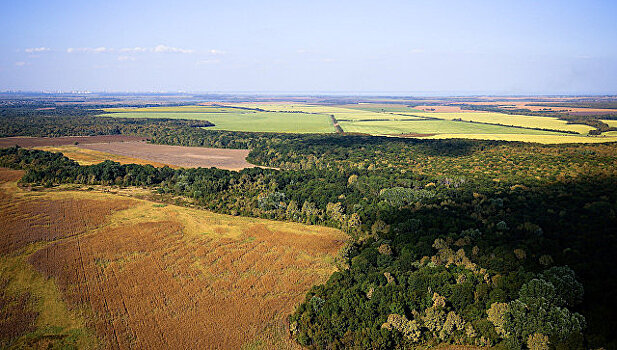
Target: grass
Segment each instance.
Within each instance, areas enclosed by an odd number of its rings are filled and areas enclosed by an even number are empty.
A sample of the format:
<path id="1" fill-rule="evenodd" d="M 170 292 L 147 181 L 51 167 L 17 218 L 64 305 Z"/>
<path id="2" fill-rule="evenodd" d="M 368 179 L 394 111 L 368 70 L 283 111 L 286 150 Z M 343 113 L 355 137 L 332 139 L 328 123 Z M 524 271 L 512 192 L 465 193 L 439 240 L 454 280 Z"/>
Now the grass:
<path id="1" fill-rule="evenodd" d="M 35 330 L 29 332 L 7 342 L 2 342 L 8 348 L 35 348 L 53 342 L 57 348 L 67 348 L 74 347 L 80 349 L 93 349 L 97 347 L 97 340 L 92 330 L 87 327 L 84 317 L 80 314 L 84 310 L 70 309 L 64 301 L 54 280 L 46 278 L 33 269 L 27 260 L 30 254 L 38 248 L 36 244 L 23 250 L 17 255 L 0 257 L 0 280 L 9 281 L 4 288 L 4 294 L 15 296 L 26 294 L 32 296 L 31 308 L 37 315 L 35 323 Z"/>
<path id="2" fill-rule="evenodd" d="M 474 134 L 476 133 L 464 134 L 441 134 L 428 137 L 426 138 L 437 139 L 448 139 L 452 138 L 471 139 L 496 140 L 530 142 L 545 144 L 585 143 L 594 143 L 617 142 L 617 133 L 605 136 L 586 136 L 578 135 L 550 134 L 540 135 L 518 134 Z"/>
<path id="3" fill-rule="evenodd" d="M 551 117 L 528 116 L 489 112 L 423 112 L 402 104 L 373 104 L 369 103 L 342 105 L 316 105 L 288 102 L 253 102 L 249 103 L 231 103 L 224 106 L 202 106 L 160 107 L 133 109 L 107 109 L 124 112 L 113 115 L 119 117 L 184 118 L 207 120 L 213 122 L 216 130 L 316 133 L 330 133 L 335 131 L 330 120 L 331 114 L 335 117 L 343 131 L 376 135 L 425 134 L 437 134 L 432 138 L 469 138 L 503 140 L 549 143 L 588 142 L 592 143 L 612 141 L 612 133 L 603 138 L 582 137 L 595 128 L 586 125 L 568 124 L 566 121 Z M 579 138 L 558 131 L 566 131 L 580 133 Z M 609 125 L 617 124 L 613 121 L 609 121 Z M 250 109 L 260 109 L 265 111 L 255 111 Z M 467 122 L 453 120 L 460 119 Z"/>
<path id="4" fill-rule="evenodd" d="M 312 115 L 317 116 L 317 114 L 328 115 L 326 116 L 334 115 L 337 120 L 367 120 L 401 118 L 401 116 L 395 116 L 391 114 L 365 110 L 348 108 L 337 106 L 317 105 L 295 104 L 273 104 L 251 103 L 241 103 L 237 104 L 231 104 L 231 106 L 239 107 L 258 108 L 270 111 L 288 111 L 312 113 L 317 113 Z"/>
<path id="5" fill-rule="evenodd" d="M 609 120 L 603 119 L 605 120 L 600 120 L 603 122 L 607 124 L 611 127 L 617 127 L 617 120 Z"/>
<path id="6" fill-rule="evenodd" d="M 175 169 L 175 166 L 137 158 L 129 157 L 93 150 L 83 148 L 76 146 L 45 146 L 43 147 L 33 147 L 36 149 L 52 152 L 60 152 L 67 157 L 76 161 L 82 165 L 90 165 L 97 164 L 106 160 L 111 160 L 123 164 L 143 164 L 141 165 L 149 164 L 158 167 L 169 166 Z"/>
<path id="7" fill-rule="evenodd" d="M 248 111 L 237 109 L 227 112 L 184 112 L 180 111 L 168 112 L 160 112 L 151 108 L 145 111 L 138 111 L 107 114 L 101 116 L 106 116 L 130 118 L 161 118 L 207 120 L 216 125 L 207 129 L 238 131 L 263 132 L 302 133 L 331 133 L 336 132 L 329 116 L 325 115 L 317 115 L 298 113 L 260 112 Z M 209 107 L 202 107 L 205 109 Z"/>
<path id="8" fill-rule="evenodd" d="M 360 104 L 340 105 L 340 107 L 345 108 L 374 112 L 387 113 L 401 113 L 406 114 L 424 112 L 421 110 L 412 108 L 406 105 L 398 104 L 388 104 L 358 103 Z"/>
<path id="9" fill-rule="evenodd" d="M 528 116 L 520 115 L 511 115 L 502 113 L 486 112 L 472 112 L 450 113 L 427 112 L 413 113 L 419 116 L 437 118 L 446 120 L 459 119 L 466 121 L 474 121 L 484 123 L 490 123 L 517 126 L 529 128 L 537 128 L 568 131 L 574 131 L 583 134 L 587 134 L 589 130 L 594 130 L 592 126 L 577 124 L 567 124 L 566 121 L 551 117 Z"/>
<path id="10" fill-rule="evenodd" d="M 26 244 L 0 256 L 0 280 L 10 280 L 6 286 L 0 285 L 0 294 L 20 301 L 21 314 L 36 318 L 35 328 L 8 341 L 18 348 L 74 345 L 78 348 L 87 348 L 99 343 L 102 348 L 296 348 L 295 344 L 288 341 L 285 320 L 312 285 L 325 282 L 334 270 L 333 259 L 346 235 L 331 228 L 217 214 L 205 211 L 132 198 L 108 192 L 111 188 L 96 185 L 89 192 L 69 190 L 69 185 L 43 191 L 28 191 L 17 187 L 16 180 L 24 173 L 0 169 L 0 222 L 5 229 L 2 234 L 14 238 L 16 232 L 26 236 L 25 228 L 33 230 L 31 222 L 54 232 L 63 227 L 63 235 L 40 234 L 38 240 L 22 239 Z M 61 203 L 62 215 L 51 215 L 46 208 L 59 208 Z M 89 224 L 77 225 L 72 224 L 83 219 Z M 103 209 L 91 208 L 95 202 Z"/>
<path id="11" fill-rule="evenodd" d="M 537 135 L 556 134 L 551 132 L 494 125 L 470 123 L 445 120 L 411 120 L 385 121 L 363 121 L 349 122 L 341 121 L 339 123 L 345 132 L 352 132 L 383 135 L 410 134 L 416 133 L 417 134 L 520 134 Z"/>

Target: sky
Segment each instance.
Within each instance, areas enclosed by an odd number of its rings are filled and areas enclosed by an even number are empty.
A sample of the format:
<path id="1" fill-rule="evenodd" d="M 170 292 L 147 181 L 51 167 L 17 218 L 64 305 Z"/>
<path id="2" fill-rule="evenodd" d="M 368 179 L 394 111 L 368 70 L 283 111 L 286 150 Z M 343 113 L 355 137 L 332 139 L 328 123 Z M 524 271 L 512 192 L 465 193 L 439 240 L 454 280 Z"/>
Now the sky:
<path id="1" fill-rule="evenodd" d="M 617 94 L 617 1 L 547 1 L 537 0 L 499 1 L 447 0 L 365 1 L 361 0 L 261 1 L 238 0 L 212 1 L 138 1 L 2 0 L 0 8 L 0 90 L 45 91 L 172 92 L 350 93 L 456 95 L 491 94 L 495 95 L 554 94 Z"/>

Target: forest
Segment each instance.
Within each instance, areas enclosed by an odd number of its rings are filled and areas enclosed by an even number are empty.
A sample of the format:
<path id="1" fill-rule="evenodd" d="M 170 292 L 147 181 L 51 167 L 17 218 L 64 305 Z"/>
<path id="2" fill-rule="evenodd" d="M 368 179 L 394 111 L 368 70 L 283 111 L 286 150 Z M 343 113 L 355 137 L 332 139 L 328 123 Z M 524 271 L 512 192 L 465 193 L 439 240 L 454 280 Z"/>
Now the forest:
<path id="1" fill-rule="evenodd" d="M 34 189 L 65 184 L 103 185 L 116 187 L 139 186 L 152 190 L 160 201 L 188 205 L 221 213 L 329 226 L 342 229 L 351 237 L 337 258 L 338 269 L 325 284 L 314 286 L 289 319 L 291 335 L 303 346 L 315 349 L 369 348 L 382 349 L 424 347 L 443 343 L 488 346 L 504 349 L 578 349 L 615 347 L 617 273 L 613 267 L 613 256 L 617 246 L 617 144 L 543 145 L 496 141 L 403 139 L 357 135 L 311 135 L 227 132 L 195 128 L 192 122 L 177 120 L 109 120 L 100 130 L 144 136 L 159 144 L 237 148 L 250 148 L 249 162 L 278 169 L 254 168 L 236 172 L 212 168 L 176 169 L 110 162 L 84 167 L 60 154 L 14 147 L 0 150 L 0 166 L 27 170 L 20 183 Z M 22 134 L 28 123 L 31 136 L 68 135 L 87 130 L 93 118 L 87 112 L 61 123 L 62 117 L 37 112 L 35 116 L 6 111 L 0 130 L 6 136 Z M 51 120 L 58 126 L 52 133 L 44 126 Z"/>

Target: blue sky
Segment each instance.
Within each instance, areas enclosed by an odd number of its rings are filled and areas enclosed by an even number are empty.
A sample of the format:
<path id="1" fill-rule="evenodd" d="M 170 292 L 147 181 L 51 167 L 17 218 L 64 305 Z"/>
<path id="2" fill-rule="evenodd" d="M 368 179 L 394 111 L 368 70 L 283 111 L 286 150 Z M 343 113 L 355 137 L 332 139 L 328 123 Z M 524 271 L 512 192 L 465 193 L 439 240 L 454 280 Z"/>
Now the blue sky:
<path id="1" fill-rule="evenodd" d="M 617 1 L 461 1 L 360 1 L 235 1 L 36 1 L 22 0 L 0 2 L 0 90 L 179 91 L 220 92 L 325 92 L 459 94 L 617 94 Z"/>

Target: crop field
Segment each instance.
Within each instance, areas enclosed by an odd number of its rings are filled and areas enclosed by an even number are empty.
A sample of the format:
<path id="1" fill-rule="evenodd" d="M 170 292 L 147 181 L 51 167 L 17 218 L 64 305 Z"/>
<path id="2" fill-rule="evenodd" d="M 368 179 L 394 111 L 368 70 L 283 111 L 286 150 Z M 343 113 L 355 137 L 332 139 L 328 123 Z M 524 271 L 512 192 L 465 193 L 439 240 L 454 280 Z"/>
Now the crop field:
<path id="1" fill-rule="evenodd" d="M 52 152 L 58 152 L 63 153 L 63 155 L 77 162 L 81 165 L 91 165 L 100 163 L 106 160 L 109 160 L 123 164 L 139 164 L 144 165 L 148 164 L 157 167 L 168 166 L 174 168 L 177 166 L 144 159 L 137 158 L 104 152 L 86 148 L 89 146 L 81 145 L 67 145 L 63 146 L 56 146 L 34 147 L 35 149 Z M 98 147 L 106 147 L 101 144 L 97 144 Z"/>
<path id="2" fill-rule="evenodd" d="M 462 113 L 473 112 L 475 111 L 462 109 L 458 106 L 430 105 L 417 105 L 419 106 L 414 106 L 413 108 L 418 110 L 421 112 L 427 112 L 448 113 Z"/>
<path id="3" fill-rule="evenodd" d="M 428 135 L 434 138 L 468 138 L 519 141 L 547 143 L 591 142 L 589 143 L 615 141 L 614 135 L 605 134 L 604 138 L 583 137 L 594 127 L 580 124 L 570 124 L 557 118 L 462 110 L 458 107 L 421 105 L 414 107 L 400 103 L 365 103 L 338 105 L 317 105 L 289 102 L 242 102 L 244 103 L 207 104 L 194 106 L 106 109 L 120 113 L 105 114 L 118 117 L 175 118 L 208 120 L 216 125 L 211 128 L 218 130 L 311 133 L 330 133 L 335 131 L 331 116 L 335 118 L 343 132 L 360 133 L 375 135 L 416 135 L 420 137 Z M 582 136 L 575 138 L 565 132 L 576 132 Z M 521 104 L 521 101 L 512 101 L 513 105 Z"/>
<path id="4" fill-rule="evenodd" d="M 415 113 L 419 116 L 437 118 L 447 120 L 460 119 L 464 121 L 472 121 L 484 123 L 488 123 L 517 126 L 528 128 L 537 128 L 568 131 L 574 131 L 581 134 L 587 134 L 589 130 L 595 129 L 590 126 L 578 124 L 567 124 L 566 121 L 551 117 L 528 116 L 520 115 L 511 115 L 502 113 L 484 112 L 439 113 L 434 112 Z"/>
<path id="5" fill-rule="evenodd" d="M 302 113 L 287 113 L 254 111 L 235 108 L 223 108 L 208 106 L 197 106 L 192 108 L 180 107 L 159 107 L 132 109 L 118 109 L 118 113 L 108 113 L 101 116 L 133 118 L 161 118 L 206 120 L 215 124 L 211 129 L 219 130 L 265 132 L 325 133 L 331 133 L 336 132 L 329 115 L 314 115 Z M 116 111 L 114 108 L 106 111 Z"/>
<path id="6" fill-rule="evenodd" d="M 49 147 L 68 145 L 96 143 L 115 142 L 138 141 L 144 140 L 144 137 L 124 135 L 102 135 L 98 136 L 82 136 L 60 137 L 10 137 L 0 138 L 0 148 L 11 147 L 17 145 L 24 148 Z"/>
<path id="7" fill-rule="evenodd" d="M 503 108 L 511 108 L 528 109 L 531 111 L 544 111 L 565 112 L 572 115 L 594 115 L 617 114 L 617 109 L 611 108 L 598 108 L 576 107 L 565 107 L 559 106 L 560 103 L 571 102 L 567 99 L 552 98 L 553 102 L 548 102 L 543 100 L 539 101 L 525 101 L 503 100 L 480 102 L 463 102 L 467 104 L 482 105 L 497 105 Z"/>
<path id="8" fill-rule="evenodd" d="M 601 121 L 607 124 L 611 127 L 617 127 L 617 120 L 608 120 L 605 119 L 601 120 Z"/>
<path id="9" fill-rule="evenodd" d="M 344 131 L 371 134 L 390 135 L 414 133 L 421 134 L 440 134 L 444 133 L 455 134 L 521 134 L 536 135 L 557 134 L 553 132 L 509 127 L 504 126 L 483 124 L 444 120 L 433 120 L 411 119 L 409 120 L 387 121 L 360 121 L 352 122 L 340 121 L 339 123 Z"/>
<path id="10" fill-rule="evenodd" d="M 585 136 L 549 133 L 541 135 L 521 134 L 478 134 L 474 133 L 466 134 L 462 133 L 456 134 L 445 134 L 431 135 L 425 138 L 438 139 L 448 139 L 452 138 L 469 139 L 494 140 L 510 141 L 531 142 L 543 144 L 556 144 L 579 143 L 594 143 L 617 142 L 617 132 L 607 132 L 600 136 Z"/>
<path id="11" fill-rule="evenodd" d="M 328 228 L 222 215 L 199 210 L 155 203 L 107 193 L 62 190 L 46 191 L 28 191 L 17 187 L 16 182 L 23 172 L 0 169 L 3 244 L 0 259 L 0 301 L 9 300 L 9 307 L 2 310 L 7 321 L 0 323 L 0 345 L 19 347 L 76 346 L 80 348 L 126 349 L 131 348 L 290 348 L 295 346 L 286 336 L 285 319 L 312 285 L 324 282 L 334 270 L 333 257 L 342 245 L 344 236 L 340 231 Z"/>
<path id="12" fill-rule="evenodd" d="M 409 113 L 422 112 L 422 110 L 414 108 L 404 104 L 390 104 L 368 103 L 359 103 L 357 104 L 339 105 L 336 107 L 351 109 L 383 113 Z"/>
<path id="13" fill-rule="evenodd" d="M 357 108 L 349 108 L 346 106 L 311 105 L 301 104 L 291 104 L 244 103 L 229 104 L 236 107 L 259 108 L 270 111 L 304 112 L 309 113 L 314 116 L 325 115 L 334 115 L 337 120 L 380 120 L 396 118 L 404 118 L 405 116 L 395 115 L 388 111 L 380 111 L 381 107 L 372 108 L 368 105 L 358 105 L 365 109 Z M 415 118 L 412 116 L 406 116 L 407 118 Z M 411 113 L 411 108 L 408 113 Z"/>
<path id="14" fill-rule="evenodd" d="M 79 147 L 85 151 L 91 151 L 100 152 L 106 154 L 111 154 L 115 157 L 125 157 L 125 160 L 138 159 L 141 163 L 167 164 L 177 167 L 193 168 L 200 167 L 208 168 L 214 167 L 231 170 L 240 170 L 245 168 L 256 167 L 246 161 L 249 151 L 248 149 L 229 149 L 198 147 L 175 146 L 151 144 L 142 142 L 125 142 L 121 143 L 104 143 L 83 145 Z"/>

